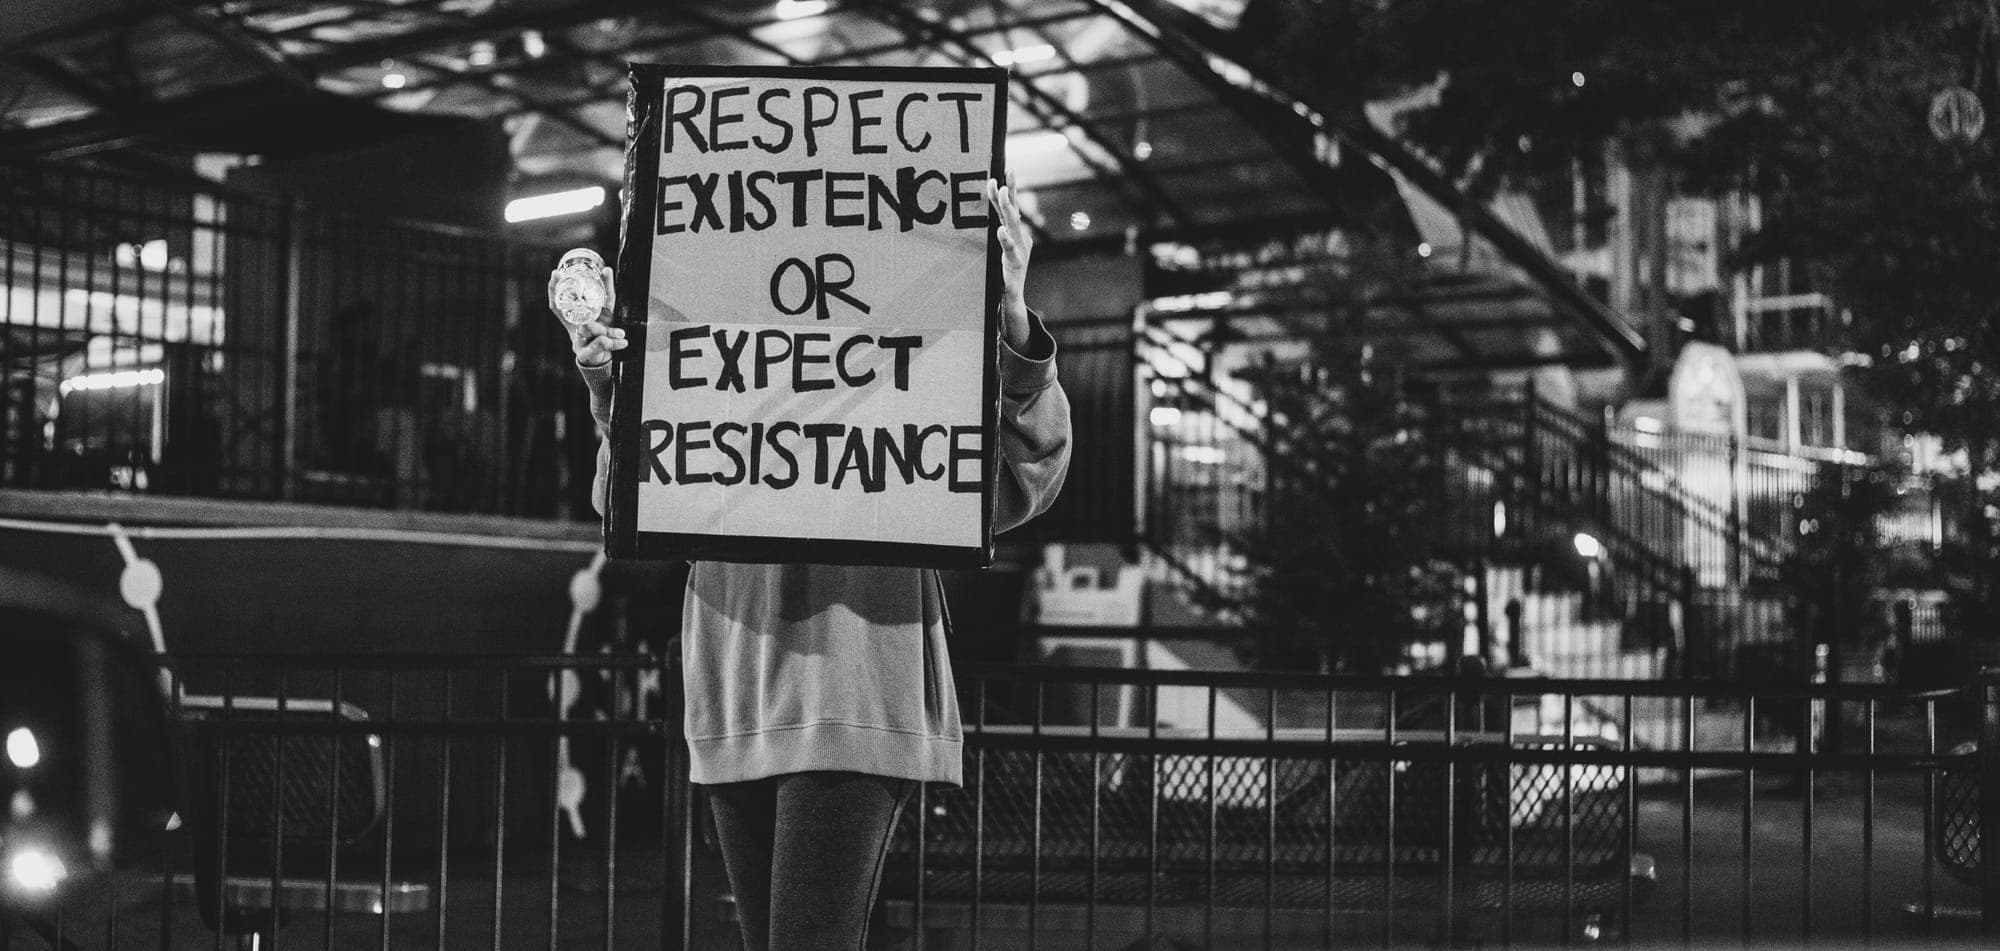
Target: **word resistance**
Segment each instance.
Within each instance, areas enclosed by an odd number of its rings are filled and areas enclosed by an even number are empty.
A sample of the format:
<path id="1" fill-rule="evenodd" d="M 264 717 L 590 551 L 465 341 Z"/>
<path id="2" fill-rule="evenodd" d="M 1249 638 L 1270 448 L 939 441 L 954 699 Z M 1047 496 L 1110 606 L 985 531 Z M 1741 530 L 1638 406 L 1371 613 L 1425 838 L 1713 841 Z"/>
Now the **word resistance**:
<path id="1" fill-rule="evenodd" d="M 681 484 L 760 485 L 782 490 L 805 482 L 838 490 L 853 484 L 866 493 L 882 493 L 890 486 L 943 481 L 952 493 L 978 493 L 983 485 L 984 442 L 980 426 L 911 425 L 866 427 L 835 423 L 701 421 L 677 423 L 652 418 L 641 423 L 645 456 L 640 471 L 641 483 Z"/>

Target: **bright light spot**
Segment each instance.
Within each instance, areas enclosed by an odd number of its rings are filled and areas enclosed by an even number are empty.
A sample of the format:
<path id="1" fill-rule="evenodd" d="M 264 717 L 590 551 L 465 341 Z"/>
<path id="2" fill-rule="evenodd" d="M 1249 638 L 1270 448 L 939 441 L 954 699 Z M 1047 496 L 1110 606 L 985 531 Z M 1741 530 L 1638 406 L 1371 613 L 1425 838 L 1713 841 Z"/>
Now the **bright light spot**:
<path id="1" fill-rule="evenodd" d="M 484 67 L 492 65 L 497 59 L 495 45 L 489 41 L 480 41 L 472 44 L 467 53 L 467 64 L 473 67 Z"/>
<path id="2" fill-rule="evenodd" d="M 1152 311 L 1165 313 L 1221 309 L 1232 306 L 1236 301 L 1236 296 L 1230 291 L 1215 291 L 1196 294 L 1167 296 L 1153 299 L 1149 301 Z"/>
<path id="3" fill-rule="evenodd" d="M 1142 140 L 1134 144 L 1132 151 L 1134 158 L 1140 161 L 1144 161 L 1150 158 L 1153 152 L 1153 147 L 1149 141 Z"/>
<path id="4" fill-rule="evenodd" d="M 1659 419 L 1648 416 L 1638 416 L 1633 419 L 1633 428 L 1637 431 L 1642 433 L 1657 434 L 1664 432 L 1663 424 Z"/>
<path id="5" fill-rule="evenodd" d="M 6 749 L 9 760 L 16 767 L 22 769 L 34 768 L 39 762 L 41 757 L 38 743 L 32 731 L 26 727 L 17 727 L 8 733 L 6 741 Z"/>
<path id="6" fill-rule="evenodd" d="M 403 89 L 408 83 L 407 77 L 401 72 L 393 71 L 384 74 L 381 78 L 382 85 L 388 89 Z"/>
<path id="7" fill-rule="evenodd" d="M 830 6 L 829 0 L 777 0 L 773 12 L 781 20 L 797 20 L 821 15 L 827 12 Z"/>
<path id="8" fill-rule="evenodd" d="M 1504 501 L 1497 500 L 1493 503 L 1492 512 L 1492 531 L 1496 538 L 1505 536 L 1508 525 L 1508 514 L 1506 505 Z"/>
<path id="9" fill-rule="evenodd" d="M 1040 154 L 1068 148 L 1070 144 L 1068 137 L 1059 131 L 1044 129 L 1022 133 L 1008 137 L 1007 148 L 1010 161 L 1027 156 Z"/>
<path id="10" fill-rule="evenodd" d="M 1048 44 L 1036 44 L 997 52 L 990 57 L 992 64 L 1002 67 L 1037 62 L 1053 58 L 1056 54 L 1055 48 Z"/>
<path id="11" fill-rule="evenodd" d="M 25 847 L 15 853 L 9 863 L 9 874 L 15 885 L 24 890 L 38 893 L 52 891 L 67 875 L 67 870 L 59 858 L 43 849 L 35 847 Z"/>
<path id="12" fill-rule="evenodd" d="M 1152 425 L 1158 427 L 1170 427 L 1178 424 L 1182 417 L 1182 411 L 1176 407 L 1166 406 L 1159 406 L 1151 409 L 1149 413 L 1149 420 Z"/>
<path id="13" fill-rule="evenodd" d="M 1088 229 L 1091 223 L 1091 218 L 1086 212 L 1078 211 L 1071 214 L 1069 223 L 1072 230 L 1081 231 Z"/>
<path id="14" fill-rule="evenodd" d="M 1580 556 L 1587 559 L 1595 559 L 1601 556 L 1604 551 L 1600 542 L 1593 536 L 1587 533 L 1580 532 L 1575 535 L 1573 542 L 1575 549 Z"/>
<path id="15" fill-rule="evenodd" d="M 143 370 L 132 370 L 86 375 L 67 379 L 60 384 L 59 391 L 63 396 L 78 391 L 124 388 L 148 385 L 158 385 L 164 382 L 165 376 L 163 369 L 154 368 Z"/>
<path id="16" fill-rule="evenodd" d="M 505 210 L 505 220 L 514 223 L 576 213 L 597 208 L 603 205 L 606 197 L 605 189 L 600 186 L 590 186 L 582 188 L 511 200 Z"/>
<path id="17" fill-rule="evenodd" d="M 1427 258 L 1433 254 L 1433 247 L 1427 242 L 1421 242 L 1417 247 L 1417 252 L 1420 257 Z"/>
<path id="18" fill-rule="evenodd" d="M 1578 88 L 1584 88 L 1586 81 L 1584 74 L 1579 71 L 1573 71 L 1570 78 L 1573 85 Z"/>
<path id="19" fill-rule="evenodd" d="M 1226 454 L 1222 448 L 1213 446 L 1184 446 L 1181 451 L 1182 458 L 1191 463 L 1202 465 L 1220 465 L 1226 461 Z"/>
<path id="20" fill-rule="evenodd" d="M 546 42 L 542 34 L 535 30 L 527 30 L 522 33 L 521 38 L 523 51 L 529 58 L 538 59 L 545 55 L 547 48 Z"/>
<path id="21" fill-rule="evenodd" d="M 155 239 L 140 243 L 120 243 L 113 248 L 113 257 L 115 264 L 121 267 L 141 266 L 147 269 L 156 271 L 165 269 L 170 261 L 166 239 Z"/>

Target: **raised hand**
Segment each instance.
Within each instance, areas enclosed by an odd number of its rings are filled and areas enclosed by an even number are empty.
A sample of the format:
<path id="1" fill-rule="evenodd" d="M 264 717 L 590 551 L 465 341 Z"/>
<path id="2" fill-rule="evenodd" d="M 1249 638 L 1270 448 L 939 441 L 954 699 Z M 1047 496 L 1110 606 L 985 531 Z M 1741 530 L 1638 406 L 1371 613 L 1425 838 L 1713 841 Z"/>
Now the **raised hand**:
<path id="1" fill-rule="evenodd" d="M 608 363 L 614 353 L 625 348 L 627 344 L 624 329 L 610 327 L 606 322 L 613 311 L 616 295 L 613 271 L 607 266 L 599 272 L 605 288 L 604 304 L 597 319 L 580 324 L 572 324 L 562 320 L 556 308 L 556 286 L 560 275 L 552 269 L 547 290 L 550 311 L 564 327 L 570 338 L 573 353 L 578 364 L 585 367 L 599 367 Z"/>
<path id="2" fill-rule="evenodd" d="M 995 211 L 995 228 L 1002 255 L 1002 273 L 1003 281 L 1001 301 L 1002 333 L 1005 340 L 1018 351 L 1028 347 L 1030 330 L 1024 293 L 1027 270 L 1034 243 L 1033 231 L 1023 220 L 1015 198 L 1016 190 L 1014 176 L 1010 170 L 1006 186 L 990 178 L 985 189 L 989 204 Z"/>

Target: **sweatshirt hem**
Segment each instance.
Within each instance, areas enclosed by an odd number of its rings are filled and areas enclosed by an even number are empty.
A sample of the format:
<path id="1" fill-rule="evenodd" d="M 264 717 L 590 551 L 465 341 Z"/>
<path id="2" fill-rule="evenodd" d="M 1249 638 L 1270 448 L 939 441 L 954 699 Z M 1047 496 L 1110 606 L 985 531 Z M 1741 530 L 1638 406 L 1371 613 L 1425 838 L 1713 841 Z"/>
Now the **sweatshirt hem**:
<path id="1" fill-rule="evenodd" d="M 819 771 L 841 771 L 955 786 L 962 784 L 962 738 L 838 722 L 821 721 L 729 735 L 688 738 L 691 781 L 700 784 L 743 782 L 791 773 Z"/>

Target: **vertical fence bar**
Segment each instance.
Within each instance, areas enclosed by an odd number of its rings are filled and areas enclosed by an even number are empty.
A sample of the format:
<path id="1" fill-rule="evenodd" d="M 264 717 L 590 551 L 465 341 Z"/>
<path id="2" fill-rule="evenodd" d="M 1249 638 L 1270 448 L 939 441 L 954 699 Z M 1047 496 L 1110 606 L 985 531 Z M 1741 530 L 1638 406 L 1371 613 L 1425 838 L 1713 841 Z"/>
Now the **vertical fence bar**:
<path id="1" fill-rule="evenodd" d="M 616 947 L 616 897 L 618 889 L 617 876 L 617 840 L 619 824 L 619 785 L 620 734 L 614 733 L 607 736 L 607 750 L 605 783 L 603 787 L 606 793 L 606 818 L 604 840 L 604 929 L 603 948 L 608 951 Z M 620 682 L 615 689 L 620 690 L 630 689 L 633 685 Z M 613 681 L 625 680 L 614 672 Z M 614 711 L 618 704 L 614 699 Z"/>
<path id="2" fill-rule="evenodd" d="M 384 766 L 384 801 L 382 862 L 380 867 L 379 930 L 379 951 L 388 951 L 390 946 L 392 861 L 396 845 L 396 790 L 397 770 L 396 753 L 398 749 L 394 734 L 383 734 L 379 740 Z M 387 702 L 385 718 L 388 723 L 397 723 L 400 715 L 400 684 L 399 671 L 391 667 L 387 672 Z"/>
<path id="3" fill-rule="evenodd" d="M 1032 951 L 1039 946 L 1040 900 L 1042 889 L 1042 861 L 1045 844 L 1043 802 L 1045 791 L 1045 755 L 1042 745 L 1037 741 L 1032 752 L 1030 875 L 1029 879 L 1027 947 Z M 1033 736 L 1039 741 L 1043 733 L 1047 681 L 1037 678 L 1034 684 L 1034 698 L 1031 727 Z"/>
<path id="4" fill-rule="evenodd" d="M 285 813 L 284 792 L 290 757 L 286 755 L 284 725 L 288 718 L 288 708 L 290 700 L 289 670 L 279 670 L 276 712 L 278 724 L 270 734 L 272 754 L 275 761 L 274 776 L 270 800 L 273 827 L 271 835 L 272 860 L 269 878 L 270 893 L 275 897 L 282 894 L 282 878 L 285 832 Z M 281 947 L 282 933 L 276 926 L 276 919 L 274 914 L 269 923 L 270 943 L 274 949 Z"/>
<path id="5" fill-rule="evenodd" d="M 1989 668 L 1982 671 L 1977 680 L 1981 705 L 1980 736 L 1977 771 L 1980 825 L 1979 879 L 1980 883 L 1981 933 L 1986 939 L 2000 938 L 2000 873 L 2000 847 L 1984 841 L 1988 835 L 2000 840 L 2000 669 Z"/>
<path id="6" fill-rule="evenodd" d="M 1458 825 L 1462 820 L 1458 807 L 1459 787 L 1456 757 L 1450 755 L 1457 743 L 1457 714 L 1462 695 L 1458 687 L 1447 688 L 1444 697 L 1444 739 L 1447 757 L 1443 763 L 1445 779 L 1442 800 L 1444 819 L 1438 929 L 1445 946 L 1450 947 L 1455 939 L 1453 921 L 1455 902 L 1456 873 L 1462 857 L 1461 849 L 1468 845 L 1467 832 Z M 1462 641 L 1462 634 L 1453 634 Z"/>
<path id="7" fill-rule="evenodd" d="M 1329 748 L 1325 762 L 1326 790 L 1323 817 L 1326 826 L 1325 899 L 1322 921 L 1323 933 L 1326 946 L 1333 946 L 1335 931 L 1335 907 L 1338 896 L 1336 883 L 1339 839 L 1336 804 L 1339 795 L 1338 762 L 1335 750 L 1338 729 L 1337 696 L 1335 688 L 1329 684 L 1324 691 L 1326 710 L 1326 736 Z"/>
<path id="8" fill-rule="evenodd" d="M 435 886 L 435 940 L 434 951 L 444 951 L 447 945 L 448 908 L 449 904 L 450 794 L 452 775 L 453 742 L 449 729 L 453 714 L 454 672 L 446 669 L 442 683 L 441 716 L 447 729 L 440 739 L 437 835 L 437 860 Z"/>
<path id="9" fill-rule="evenodd" d="M 1383 947 L 1392 947 L 1395 942 L 1397 843 L 1396 817 L 1398 813 L 1397 804 L 1396 761 L 1384 762 L 1385 821 L 1384 827 L 1385 860 L 1383 870 L 1384 900 Z M 1399 694 L 1393 687 L 1385 691 L 1385 731 L 1386 745 L 1393 750 L 1397 742 L 1397 730 Z"/>
<path id="10" fill-rule="evenodd" d="M 1694 833 L 1695 797 L 1693 755 L 1697 750 L 1698 737 L 1693 693 L 1680 696 L 1682 738 L 1680 746 L 1689 756 L 1689 765 L 1681 770 L 1682 787 L 1680 792 L 1681 818 L 1681 835 L 1680 839 L 1682 904 L 1681 923 L 1682 946 L 1692 949 L 1695 902 L 1694 883 Z"/>
<path id="11" fill-rule="evenodd" d="M 492 904 L 490 918 L 491 933 L 490 946 L 494 951 L 501 951 L 503 936 L 503 918 L 505 879 L 506 813 L 506 777 L 508 765 L 509 739 L 504 734 L 495 738 L 495 763 L 492 790 L 494 798 L 494 821 L 492 839 Z M 500 716 L 503 721 L 507 716 L 508 696 L 506 675 L 501 675 Z"/>
<path id="12" fill-rule="evenodd" d="M 1216 755 L 1211 751 L 1204 759 L 1206 766 L 1206 837 L 1205 871 L 1206 881 L 1203 923 L 1203 949 L 1212 949 L 1214 945 L 1218 882 L 1217 859 L 1220 815 L 1219 811 Z M 1211 742 L 1216 739 L 1218 695 L 1218 689 L 1211 685 L 1206 690 L 1207 701 L 1205 739 Z"/>
<path id="13" fill-rule="evenodd" d="M 567 766 L 566 733 L 558 733 L 549 740 L 548 747 L 551 758 L 551 792 L 548 831 L 549 867 L 547 889 L 547 951 L 559 951 L 559 915 L 560 905 L 561 839 L 564 810 L 562 800 L 563 775 Z M 559 723 L 563 715 L 561 691 L 559 687 L 556 696 L 557 708 L 554 715 Z M 557 683 L 576 672 L 570 668 L 557 668 L 556 675 Z M 661 928 L 664 935 L 671 922 L 663 916 Z"/>
<path id="14" fill-rule="evenodd" d="M 1263 942 L 1264 951 L 1271 951 L 1274 943 L 1276 894 L 1278 788 L 1277 784 L 1278 760 L 1268 754 L 1265 758 L 1265 817 L 1266 821 Z M 1267 743 L 1275 744 L 1278 716 L 1276 702 L 1276 688 L 1266 690 L 1266 723 L 1265 738 Z"/>
<path id="15" fill-rule="evenodd" d="M 1565 764 L 1561 771 L 1561 782 L 1563 809 L 1564 864 L 1563 943 L 1566 948 L 1573 943 L 1579 932 L 1576 917 L 1576 797 L 1574 768 Z M 1576 748 L 1575 720 L 1576 716 L 1576 697 L 1573 691 L 1564 691 L 1563 696 L 1563 727 L 1562 740 L 1564 752 L 1572 754 Z"/>
<path id="16" fill-rule="evenodd" d="M 972 859 L 972 899 L 970 913 L 970 951 L 979 951 L 983 935 L 983 913 L 985 836 L 986 770 L 987 752 L 984 742 L 976 747 L 974 761 L 974 845 Z M 981 677 L 975 684 L 974 717 L 983 742 L 987 717 L 987 680 Z"/>
<path id="17" fill-rule="evenodd" d="M 1862 936 L 1864 944 L 1872 943 L 1874 936 L 1874 911 L 1873 906 L 1875 867 L 1874 845 L 1875 841 L 1876 771 L 1872 764 L 1878 751 L 1876 721 L 1878 700 L 1871 698 L 1865 701 L 1864 713 L 1866 754 L 1871 764 L 1864 772 L 1862 794 L 1862 858 L 1859 902 L 1862 919 Z"/>
<path id="18" fill-rule="evenodd" d="M 1633 941 L 1632 933 L 1637 911 L 1636 883 L 1630 869 L 1633 858 L 1639 854 L 1638 839 L 1639 808 L 1638 803 L 1638 770 L 1628 759 L 1619 769 L 1623 815 L 1624 837 L 1621 853 L 1622 912 L 1621 945 L 1630 948 Z M 1620 752 L 1629 758 L 1634 750 L 1634 697 L 1629 690 L 1622 696 Z"/>
<path id="19" fill-rule="evenodd" d="M 299 478 L 298 466 L 299 396 L 298 373 L 303 302 L 301 283 L 304 275 L 305 206 L 295 198 L 282 205 L 280 215 L 282 268 L 281 287 L 282 328 L 277 381 L 280 387 L 281 420 L 277 462 L 279 497 L 287 501 L 297 497 Z"/>
<path id="20" fill-rule="evenodd" d="M 1147 872 L 1145 886 L 1144 925 L 1144 940 L 1150 946 L 1155 940 L 1159 869 L 1161 784 L 1163 776 L 1162 757 L 1156 745 L 1149 744 L 1147 757 L 1148 818 Z M 1147 736 L 1150 741 L 1157 742 L 1159 723 L 1158 708 L 1160 686 L 1156 682 L 1147 685 Z"/>
<path id="21" fill-rule="evenodd" d="M 324 951 L 332 951 L 334 920 L 336 911 L 335 886 L 337 879 L 337 859 L 340 841 L 340 780 L 342 748 L 347 738 L 345 734 L 336 732 L 326 738 L 330 761 L 327 784 L 327 799 L 326 860 L 324 888 L 325 913 L 322 918 L 322 936 Z M 330 719 L 337 725 L 343 721 L 342 697 L 344 684 L 342 668 L 336 663 L 333 672 Z"/>
<path id="22" fill-rule="evenodd" d="M 1921 836 L 1922 926 L 1926 942 L 1934 936 L 1934 928 L 1938 915 L 1935 885 L 1936 855 L 1934 838 L 1928 831 L 1937 828 L 1938 769 L 1923 770 L 1922 819 L 1921 828 L 1926 832 Z M 1935 757 L 1938 751 L 1937 736 L 1937 700 L 1927 698 L 1922 705 L 1924 714 L 1923 735 L 1924 752 L 1929 757 Z"/>
<path id="23" fill-rule="evenodd" d="M 1088 951 L 1095 951 L 1096 943 L 1097 908 L 1100 883 L 1100 855 L 1102 848 L 1102 755 L 1097 745 L 1100 737 L 1100 722 L 1101 682 L 1093 678 L 1090 684 L 1089 733 L 1091 741 L 1089 784 L 1091 790 L 1088 870 L 1087 875 L 1087 895 L 1085 911 L 1085 946 Z"/>

